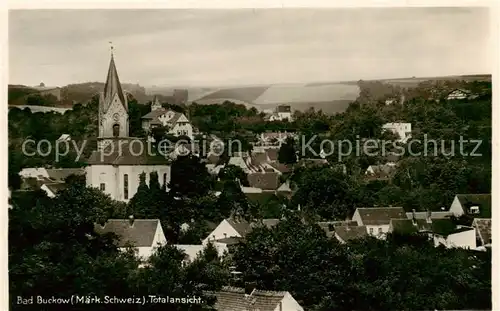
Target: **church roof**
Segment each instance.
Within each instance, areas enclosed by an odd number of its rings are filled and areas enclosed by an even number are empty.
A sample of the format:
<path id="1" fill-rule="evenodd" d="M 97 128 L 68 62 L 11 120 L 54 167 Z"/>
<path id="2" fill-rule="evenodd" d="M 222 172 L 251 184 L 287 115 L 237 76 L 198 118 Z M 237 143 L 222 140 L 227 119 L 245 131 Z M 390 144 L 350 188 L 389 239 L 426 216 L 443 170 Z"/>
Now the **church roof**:
<path id="1" fill-rule="evenodd" d="M 120 82 L 115 64 L 113 55 L 112 54 L 108 72 L 108 73 L 104 89 L 104 98 L 111 100 L 115 94 L 118 94 L 120 101 L 125 105 L 125 109 L 128 111 L 126 104 L 124 93 Z"/>
<path id="2" fill-rule="evenodd" d="M 105 147 L 103 151 L 98 151 L 100 150 L 93 151 L 87 161 L 87 164 L 92 165 L 169 165 L 171 159 L 167 156 L 162 156 L 159 151 L 154 150 L 153 146 L 147 146 L 148 142 L 142 139 L 139 144 L 138 139 L 128 138 L 116 138 L 113 143 Z M 151 153 L 147 151 L 151 149 Z"/>

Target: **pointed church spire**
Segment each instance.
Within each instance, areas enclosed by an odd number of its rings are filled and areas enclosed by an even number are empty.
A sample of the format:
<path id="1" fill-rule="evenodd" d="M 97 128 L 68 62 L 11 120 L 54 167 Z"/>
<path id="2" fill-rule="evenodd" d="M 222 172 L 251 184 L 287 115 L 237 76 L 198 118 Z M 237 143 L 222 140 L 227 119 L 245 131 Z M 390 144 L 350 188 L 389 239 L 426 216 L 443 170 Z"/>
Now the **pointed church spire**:
<path id="1" fill-rule="evenodd" d="M 127 107 L 126 102 L 120 81 L 119 80 L 118 75 L 114 61 L 113 48 L 111 48 L 111 58 L 107 78 L 104 89 L 104 99 L 111 101 L 115 94 L 118 94 L 120 100 L 125 107 L 126 110 L 128 110 Z"/>

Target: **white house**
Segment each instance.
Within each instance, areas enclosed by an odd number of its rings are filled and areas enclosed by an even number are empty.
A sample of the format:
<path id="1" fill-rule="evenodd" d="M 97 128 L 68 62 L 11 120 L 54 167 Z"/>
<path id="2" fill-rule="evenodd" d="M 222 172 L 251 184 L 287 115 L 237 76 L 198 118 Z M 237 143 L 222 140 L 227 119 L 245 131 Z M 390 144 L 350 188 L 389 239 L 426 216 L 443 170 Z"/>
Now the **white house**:
<path id="1" fill-rule="evenodd" d="M 411 131 L 412 131 L 411 127 L 411 123 L 387 123 L 382 126 L 383 131 L 390 131 L 398 136 L 400 142 L 406 142 L 411 136 Z"/>
<path id="2" fill-rule="evenodd" d="M 472 227 L 476 229 L 477 237 L 477 241 L 479 242 L 480 246 L 491 246 L 492 242 L 492 224 L 491 219 L 483 218 L 475 218 L 472 224 Z"/>
<path id="3" fill-rule="evenodd" d="M 390 225 L 391 219 L 406 219 L 406 213 L 402 207 L 372 207 L 370 208 L 357 208 L 353 215 L 352 220 L 357 222 L 358 226 L 366 226 L 367 234 L 383 239 L 390 230 Z"/>
<path id="4" fill-rule="evenodd" d="M 464 248 L 473 250 L 477 248 L 476 239 L 476 230 L 471 227 L 459 226 L 452 232 L 444 233 L 434 232 L 434 242 L 435 246 L 443 245 L 448 248 Z"/>
<path id="5" fill-rule="evenodd" d="M 122 250 L 126 250 L 127 246 L 132 246 L 137 250 L 139 258 L 145 262 L 155 251 L 159 247 L 167 244 L 167 242 L 159 219 L 134 219 L 132 215 L 129 219 L 109 219 L 104 225 L 96 224 L 94 226 L 95 233 L 102 234 L 112 233 L 118 236 L 117 246 Z"/>
<path id="6" fill-rule="evenodd" d="M 206 247 L 206 245 L 201 245 L 203 244 L 198 245 L 176 244 L 177 245 L 172 245 L 185 253 L 186 257 L 182 263 L 187 264 L 191 263 L 199 257 L 203 252 Z M 221 257 L 228 251 L 227 245 L 224 243 L 219 243 L 215 242 L 213 244 L 216 249 L 218 253 L 218 256 Z"/>
<path id="7" fill-rule="evenodd" d="M 446 99 L 449 100 L 465 99 L 469 97 L 470 93 L 470 91 L 462 89 L 456 89 L 452 91 L 447 95 Z"/>
<path id="8" fill-rule="evenodd" d="M 166 109 L 162 108 L 156 96 L 154 102 L 151 107 L 151 112 L 150 112 L 142 117 L 142 125 L 143 129 L 147 132 L 156 127 L 161 126 L 168 128 L 168 133 L 174 136 L 186 136 L 192 139 L 194 138 L 193 129 L 192 125 L 188 119 L 185 114 L 171 110 Z"/>
<path id="9" fill-rule="evenodd" d="M 220 240 L 231 238 L 243 238 L 249 233 L 258 225 L 263 225 L 267 227 L 271 227 L 277 224 L 280 221 L 277 219 L 263 219 L 259 221 L 255 222 L 249 222 L 243 219 L 236 217 L 223 219 L 220 224 L 202 241 L 202 245 L 207 245 L 210 241 L 215 242 L 226 244 L 231 244 L 229 243 L 224 243 L 224 241 L 220 242 Z"/>
<path id="10" fill-rule="evenodd" d="M 163 156 L 151 149 L 150 144 L 145 140 L 129 137 L 128 103 L 119 80 L 113 56 L 112 55 L 104 91 L 100 96 L 99 107 L 99 125 L 98 150 L 94 151 L 87 161 L 88 165 L 85 169 L 87 186 L 95 187 L 110 195 L 113 199 L 126 202 L 136 193 L 139 182 L 140 173 L 146 173 L 146 183 L 149 183 L 149 173 L 157 172 L 160 185 L 167 185 L 170 180 L 170 157 Z"/>
<path id="11" fill-rule="evenodd" d="M 449 212 L 458 217 L 465 214 L 475 217 L 484 218 L 491 218 L 491 194 L 457 194 L 454 199 L 450 207 Z"/>
<path id="12" fill-rule="evenodd" d="M 215 296 L 217 299 L 214 308 L 218 311 L 253 310 L 264 311 L 302 311 L 304 310 L 288 291 L 268 291 L 258 290 L 254 288 L 251 290 L 246 290 L 242 288 L 230 287 L 223 287 L 220 291 L 208 293 L 207 294 Z"/>

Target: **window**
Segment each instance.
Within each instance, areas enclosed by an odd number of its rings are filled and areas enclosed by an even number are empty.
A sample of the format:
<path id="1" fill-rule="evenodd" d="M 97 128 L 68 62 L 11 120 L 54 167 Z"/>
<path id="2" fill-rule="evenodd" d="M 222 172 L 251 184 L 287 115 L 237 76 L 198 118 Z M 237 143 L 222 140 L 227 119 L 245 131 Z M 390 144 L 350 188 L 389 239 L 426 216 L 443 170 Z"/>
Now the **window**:
<path id="1" fill-rule="evenodd" d="M 369 228 L 369 233 L 373 235 L 373 230 L 374 232 L 373 228 Z"/>
<path id="2" fill-rule="evenodd" d="M 120 132 L 120 126 L 119 124 L 115 124 L 114 126 L 113 124 L 113 135 L 114 137 L 118 137 Z"/>
<path id="3" fill-rule="evenodd" d="M 473 214 L 479 214 L 479 206 L 471 206 L 470 209 L 470 213 Z"/>
<path id="4" fill-rule="evenodd" d="M 128 200 L 129 195 L 128 188 L 129 188 L 128 181 L 128 174 L 124 174 L 124 199 L 127 200 Z"/>
<path id="5" fill-rule="evenodd" d="M 101 191 L 105 191 L 105 183 L 100 183 L 100 189 Z"/>
<path id="6" fill-rule="evenodd" d="M 381 234 L 382 234 L 382 228 L 378 228 L 378 233 Z"/>
<path id="7" fill-rule="evenodd" d="M 167 185 L 167 173 L 164 173 L 163 176 L 163 184 L 165 188 Z"/>

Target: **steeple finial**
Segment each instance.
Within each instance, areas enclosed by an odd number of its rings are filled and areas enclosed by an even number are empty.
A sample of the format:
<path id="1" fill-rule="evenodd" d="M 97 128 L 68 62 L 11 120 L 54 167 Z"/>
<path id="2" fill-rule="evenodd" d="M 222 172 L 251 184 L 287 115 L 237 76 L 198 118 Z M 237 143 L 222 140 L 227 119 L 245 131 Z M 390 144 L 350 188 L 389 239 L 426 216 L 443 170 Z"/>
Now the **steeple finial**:
<path id="1" fill-rule="evenodd" d="M 114 49 L 112 41 L 109 41 L 110 47 L 111 58 L 112 56 L 113 58 L 113 49 Z"/>

